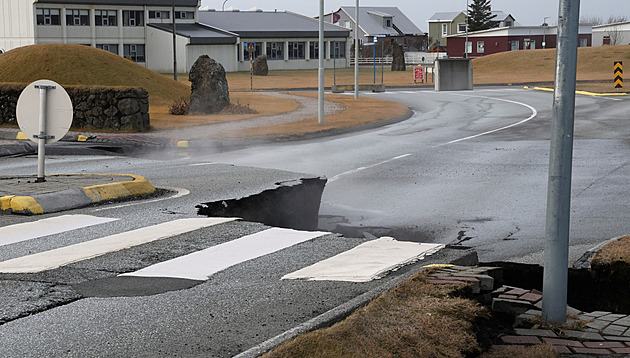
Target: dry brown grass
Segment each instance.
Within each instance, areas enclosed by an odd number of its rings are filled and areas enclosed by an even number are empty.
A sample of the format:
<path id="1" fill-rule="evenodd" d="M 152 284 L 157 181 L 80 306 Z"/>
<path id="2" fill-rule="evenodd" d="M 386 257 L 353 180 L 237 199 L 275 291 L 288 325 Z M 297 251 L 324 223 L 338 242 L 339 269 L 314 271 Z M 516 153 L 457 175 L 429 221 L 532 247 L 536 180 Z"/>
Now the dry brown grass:
<path id="1" fill-rule="evenodd" d="M 552 345 L 546 344 L 540 344 L 542 345 L 528 346 L 497 346 L 485 353 L 481 355 L 481 358 L 507 358 L 505 357 L 514 358 L 556 358 L 559 356 L 554 349 Z"/>
<path id="2" fill-rule="evenodd" d="M 257 114 L 222 114 L 222 113 L 210 115 L 172 115 L 168 114 L 168 106 L 164 105 L 152 106 L 150 111 L 151 119 L 151 126 L 155 129 L 166 129 L 190 126 L 194 126 L 232 121 L 262 116 L 274 115 L 289 112 L 297 109 L 301 105 L 296 101 L 289 99 L 260 94 L 248 93 L 230 93 L 230 103 L 249 107 L 257 112 Z"/>
<path id="3" fill-rule="evenodd" d="M 616 261 L 620 261 L 630 263 L 630 236 L 625 236 L 620 239 L 607 244 L 596 254 L 592 261 L 594 263 L 612 263 Z"/>
<path id="4" fill-rule="evenodd" d="M 525 51 L 511 51 L 485 56 L 473 60 L 474 84 L 501 83 L 520 83 L 553 82 L 554 78 L 556 53 L 555 49 L 541 49 Z M 592 86 L 588 83 L 579 84 L 583 89 L 596 92 L 600 89 L 606 92 L 617 92 L 612 85 L 614 61 L 630 62 L 630 46 L 604 46 L 598 47 L 579 48 L 578 53 L 578 81 L 603 81 L 598 86 Z M 605 89 L 606 83 L 610 83 L 610 87 Z"/>
<path id="5" fill-rule="evenodd" d="M 276 137 L 284 137 L 294 135 L 302 135 L 336 129 L 341 129 L 354 127 L 382 121 L 398 117 L 404 115 L 408 110 L 407 106 L 391 101 L 366 97 L 362 97 L 357 100 L 350 96 L 336 95 L 328 95 L 324 96 L 326 100 L 338 103 L 346 109 L 342 112 L 325 117 L 324 124 L 319 124 L 317 118 L 312 118 L 300 121 L 277 125 L 262 127 L 252 128 L 244 130 L 224 133 L 220 134 L 221 138 L 229 138 L 244 137 L 253 138 Z M 294 93 L 292 94 L 308 97 L 316 97 L 317 93 Z"/>
<path id="6" fill-rule="evenodd" d="M 359 309 L 349 317 L 329 328 L 322 329 L 297 337 L 265 355 L 264 357 L 332 357 L 464 357 L 469 353 L 480 350 L 473 331 L 472 320 L 487 315 L 487 310 L 472 301 L 457 297 L 453 294 L 463 285 L 432 285 L 428 283 L 426 273 L 421 273 L 397 287 L 384 293 L 366 306 Z"/>

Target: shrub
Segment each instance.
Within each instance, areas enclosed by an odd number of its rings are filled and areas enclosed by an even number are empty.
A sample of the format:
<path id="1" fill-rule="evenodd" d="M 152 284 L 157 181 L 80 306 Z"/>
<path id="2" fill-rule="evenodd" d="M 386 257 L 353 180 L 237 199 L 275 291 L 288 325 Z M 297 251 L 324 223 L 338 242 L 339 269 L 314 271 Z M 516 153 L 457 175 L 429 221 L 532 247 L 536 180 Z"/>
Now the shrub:
<path id="1" fill-rule="evenodd" d="M 188 113 L 189 109 L 189 99 L 182 97 L 174 102 L 169 109 L 169 114 L 176 115 L 185 115 Z"/>

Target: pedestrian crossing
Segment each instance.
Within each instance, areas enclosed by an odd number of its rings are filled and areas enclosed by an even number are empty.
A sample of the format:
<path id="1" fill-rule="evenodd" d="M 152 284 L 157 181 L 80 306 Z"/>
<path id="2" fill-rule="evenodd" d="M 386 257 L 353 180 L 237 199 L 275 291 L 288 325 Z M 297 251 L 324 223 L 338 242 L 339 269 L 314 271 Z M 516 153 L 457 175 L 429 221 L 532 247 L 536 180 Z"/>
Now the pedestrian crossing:
<path id="1" fill-rule="evenodd" d="M 332 234 L 320 231 L 302 231 L 272 227 L 178 257 L 147 266 L 136 271 L 121 274 L 117 277 L 178 279 L 204 281 L 219 272 L 231 267 L 263 256 L 270 255 L 293 246 Z M 235 218 L 195 218 L 178 219 L 123 232 L 54 249 L 23 256 L 0 262 L 0 274 L 30 274 L 53 270 L 72 264 L 116 252 L 124 255 L 124 250 L 155 241 L 174 239 L 179 235 L 239 220 Z M 296 279 L 365 282 L 380 278 L 401 266 L 422 258 L 439 250 L 441 245 L 399 242 L 392 238 L 383 238 L 368 242 L 348 251 L 287 275 L 282 279 Z M 11 225 L 0 228 L 0 246 L 14 244 L 35 238 L 40 238 L 86 227 L 115 221 L 122 219 L 81 215 L 62 215 L 22 224 Z"/>

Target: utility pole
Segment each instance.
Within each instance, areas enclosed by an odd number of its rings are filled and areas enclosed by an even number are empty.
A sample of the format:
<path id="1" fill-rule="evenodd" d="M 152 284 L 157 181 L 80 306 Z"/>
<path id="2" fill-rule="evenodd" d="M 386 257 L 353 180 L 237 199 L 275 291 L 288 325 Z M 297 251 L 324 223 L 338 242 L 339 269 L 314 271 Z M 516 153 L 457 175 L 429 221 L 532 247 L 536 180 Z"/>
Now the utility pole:
<path id="1" fill-rule="evenodd" d="M 565 322 L 567 313 L 568 257 L 572 167 L 575 106 L 575 98 L 580 0 L 560 0 L 558 27 L 558 36 L 552 126 L 550 151 L 545 238 L 543 290 L 543 319 L 553 324 L 561 324 Z"/>
<path id="2" fill-rule="evenodd" d="M 318 80 L 318 123 L 323 125 L 324 121 L 324 57 L 325 53 L 324 48 L 324 0 L 320 0 L 319 5 L 319 34 L 318 53 L 319 57 Z"/>

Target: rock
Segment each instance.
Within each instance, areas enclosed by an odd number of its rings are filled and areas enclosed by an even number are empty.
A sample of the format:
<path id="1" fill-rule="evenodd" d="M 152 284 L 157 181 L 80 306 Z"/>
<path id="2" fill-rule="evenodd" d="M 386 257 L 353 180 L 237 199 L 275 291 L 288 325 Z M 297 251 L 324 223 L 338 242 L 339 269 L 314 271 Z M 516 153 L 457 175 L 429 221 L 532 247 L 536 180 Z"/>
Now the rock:
<path id="1" fill-rule="evenodd" d="M 265 55 L 260 55 L 254 60 L 253 65 L 253 75 L 260 76 L 266 76 L 268 75 L 268 71 L 267 56 Z"/>
<path id="2" fill-rule="evenodd" d="M 392 55 L 393 57 L 391 70 L 394 71 L 406 71 L 406 67 L 404 53 L 402 46 L 395 42 L 397 41 L 392 41 Z"/>
<path id="3" fill-rule="evenodd" d="M 126 116 L 134 114 L 140 111 L 140 106 L 137 99 L 131 98 L 126 98 L 121 100 L 120 100 L 118 104 L 118 109 L 122 114 Z"/>
<path id="4" fill-rule="evenodd" d="M 206 55 L 202 55 L 196 61 L 191 68 L 189 75 L 189 79 L 191 83 L 191 93 L 189 109 L 190 112 L 205 113 L 217 113 L 229 105 L 229 90 L 224 67 Z"/>

